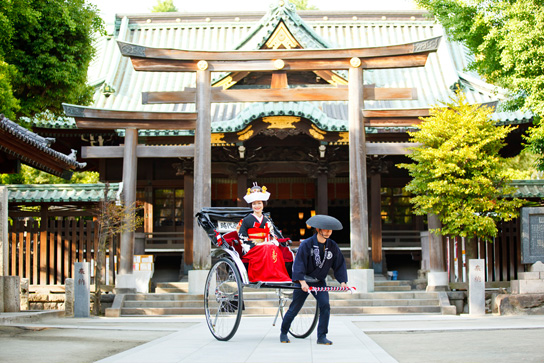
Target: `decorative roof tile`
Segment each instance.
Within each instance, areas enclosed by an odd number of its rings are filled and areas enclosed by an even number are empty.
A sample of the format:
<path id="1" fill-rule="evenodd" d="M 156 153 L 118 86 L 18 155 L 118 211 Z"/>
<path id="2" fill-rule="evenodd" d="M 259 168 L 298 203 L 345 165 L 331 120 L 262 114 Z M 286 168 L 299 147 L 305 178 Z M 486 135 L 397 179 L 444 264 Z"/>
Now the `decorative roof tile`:
<path id="1" fill-rule="evenodd" d="M 86 167 L 86 163 L 81 163 L 77 161 L 75 151 L 68 155 L 63 154 L 55 150 L 50 147 L 55 140 L 54 138 L 45 138 L 28 130 L 0 114 L 0 132 L 3 132 L 3 137 L 15 139 L 19 146 L 19 150 L 7 143 L 0 143 L 0 150 L 14 156 L 27 164 L 52 174 L 69 180 L 74 169 Z M 37 157 L 41 154 L 45 155 L 45 159 L 42 158 L 38 161 Z M 25 152 L 20 151 L 25 150 Z"/>
<path id="2" fill-rule="evenodd" d="M 105 184 L 99 183 L 97 184 L 43 184 L 21 185 L 7 185 L 8 193 L 8 203 L 64 203 L 99 202 L 104 200 Z M 108 189 L 108 200 L 112 201 L 116 201 L 120 200 L 120 195 L 121 183 L 110 183 Z"/>

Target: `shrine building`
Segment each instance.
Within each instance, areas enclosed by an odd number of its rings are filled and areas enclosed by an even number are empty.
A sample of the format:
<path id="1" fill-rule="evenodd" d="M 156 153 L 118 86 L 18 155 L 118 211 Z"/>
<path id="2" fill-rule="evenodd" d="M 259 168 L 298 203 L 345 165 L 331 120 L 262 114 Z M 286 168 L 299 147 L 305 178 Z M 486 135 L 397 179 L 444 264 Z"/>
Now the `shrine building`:
<path id="1" fill-rule="evenodd" d="M 427 230 L 427 218 L 414 215 L 405 188 L 411 177 L 396 165 L 409 161 L 409 134 L 432 107 L 450 99 L 457 87 L 464 91 L 470 103 L 496 106 L 505 95 L 466 68 L 473 57 L 463 45 L 448 40 L 442 27 L 421 10 L 365 12 L 327 11 L 298 11 L 287 1 L 278 1 L 265 12 L 188 14 L 184 13 L 116 14 L 113 34 L 98 39 L 96 55 L 90 67 L 88 83 L 96 89 L 92 106 L 64 105 L 68 119 L 34 125 L 34 131 L 45 137 L 55 137 L 67 151 L 75 149 L 86 170 L 99 171 L 101 182 L 122 183 L 125 201 L 138 201 L 146 222 L 138 232 L 121 238 L 121 254 L 128 256 L 121 273 L 130 273 L 134 245 L 155 256 L 155 269 L 175 278 L 192 269 L 206 269 L 210 241 L 195 228 L 194 214 L 204 206 L 247 206 L 242 197 L 253 182 L 266 186 L 271 196 L 265 208 L 284 235 L 297 242 L 313 233 L 304 222 L 313 214 L 329 214 L 341 220 L 345 227 L 331 237 L 341 245 L 352 265 L 373 268 L 377 273 L 398 269 L 404 279 L 415 279 L 422 260 L 420 234 Z M 532 123 L 531 114 L 495 112 L 496 123 L 519 125 L 509 136 L 502 154 L 512 157 L 521 151 L 522 135 Z"/>

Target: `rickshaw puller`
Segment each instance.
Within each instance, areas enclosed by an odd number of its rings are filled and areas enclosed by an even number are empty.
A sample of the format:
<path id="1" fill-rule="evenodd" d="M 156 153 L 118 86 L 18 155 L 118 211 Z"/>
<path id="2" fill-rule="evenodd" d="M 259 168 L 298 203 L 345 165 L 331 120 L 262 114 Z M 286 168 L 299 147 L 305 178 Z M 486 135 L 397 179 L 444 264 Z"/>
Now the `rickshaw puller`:
<path id="1" fill-rule="evenodd" d="M 293 299 L 285 316 L 282 323 L 280 337 L 280 342 L 289 343 L 288 333 L 292 322 L 302 307 L 308 295 L 309 285 L 305 278 L 313 278 L 318 282 L 310 282 L 311 286 L 326 287 L 326 278 L 330 269 L 334 270 L 334 275 L 342 287 L 347 287 L 347 270 L 345 260 L 337 244 L 329 238 L 333 230 L 339 230 L 343 228 L 341 222 L 333 217 L 325 215 L 316 215 L 307 220 L 305 223 L 315 228 L 316 232 L 312 237 L 302 241 L 295 257 L 293 268 L 293 279 L 301 288 L 293 291 Z M 318 338 L 316 344 L 332 345 L 332 341 L 327 339 L 328 327 L 330 316 L 330 307 L 328 291 L 316 292 L 316 298 L 319 308 Z"/>

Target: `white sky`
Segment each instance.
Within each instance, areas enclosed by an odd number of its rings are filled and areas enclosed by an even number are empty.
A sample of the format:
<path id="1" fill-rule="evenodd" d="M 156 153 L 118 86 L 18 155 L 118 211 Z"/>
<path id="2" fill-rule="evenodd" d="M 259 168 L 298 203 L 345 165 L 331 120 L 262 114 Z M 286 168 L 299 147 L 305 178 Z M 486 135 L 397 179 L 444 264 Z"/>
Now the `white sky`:
<path id="1" fill-rule="evenodd" d="M 173 0 L 173 2 L 180 12 L 229 12 L 260 11 L 265 12 L 269 9 L 269 5 L 279 0 L 195 0 L 191 1 L 185 0 Z M 315 6 L 320 10 L 403 10 L 416 9 L 412 0 L 309 0 L 308 3 Z M 143 13 L 150 12 L 150 9 L 157 4 L 157 0 L 86 0 L 89 2 L 97 5 L 106 24 L 113 23 L 115 13 Z"/>

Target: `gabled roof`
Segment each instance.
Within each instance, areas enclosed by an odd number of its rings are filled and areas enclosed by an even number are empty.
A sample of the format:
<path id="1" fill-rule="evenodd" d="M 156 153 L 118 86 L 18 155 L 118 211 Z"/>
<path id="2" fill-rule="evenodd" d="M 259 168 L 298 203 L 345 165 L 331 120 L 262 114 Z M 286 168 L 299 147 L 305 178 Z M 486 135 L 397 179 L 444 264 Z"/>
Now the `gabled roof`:
<path id="1" fill-rule="evenodd" d="M 235 48 L 238 50 L 250 50 L 261 49 L 272 35 L 280 23 L 285 24 L 298 43 L 305 49 L 331 48 L 327 41 L 321 37 L 314 31 L 312 27 L 308 26 L 297 13 L 295 5 L 288 2 L 281 2 L 271 5 L 269 10 L 265 16 L 257 23 L 239 43 Z"/>
<path id="2" fill-rule="evenodd" d="M 51 148 L 51 144 L 54 143 L 55 139 L 42 137 L 24 128 L 0 114 L 0 150 L 9 155 L 20 160 L 24 163 L 38 169 L 63 178 L 69 180 L 74 170 L 80 168 L 84 168 L 87 163 L 81 163 L 76 160 L 75 150 L 69 155 L 63 154 Z"/>
<path id="3" fill-rule="evenodd" d="M 104 200 L 104 195 L 106 184 L 100 183 L 95 184 L 43 184 L 21 185 L 7 185 L 8 193 L 8 203 L 72 203 L 91 202 L 96 203 Z M 109 183 L 108 190 L 108 201 L 119 201 L 120 183 Z"/>
<path id="4" fill-rule="evenodd" d="M 407 101 L 365 101 L 365 109 L 385 109 L 428 108 L 447 100 L 452 94 L 454 85 L 467 78 L 478 76 L 464 70 L 471 58 L 466 47 L 447 41 L 442 26 L 424 16 L 428 13 L 421 11 L 345 12 L 307 11 L 296 12 L 293 5 L 286 1 L 281 1 L 260 18 L 256 13 L 244 14 L 227 13 L 193 14 L 172 13 L 160 14 L 119 14 L 114 36 L 101 38 L 97 44 L 97 54 L 89 70 L 89 83 L 97 88 L 92 107 L 116 110 L 149 111 L 195 111 L 195 104 L 166 104 L 142 105 L 141 92 L 178 91 L 197 85 L 195 74 L 178 72 L 135 72 L 129 59 L 120 55 L 116 40 L 158 48 L 178 48 L 190 50 L 211 50 L 258 49 L 262 47 L 279 24 L 283 23 L 299 44 L 305 48 L 348 48 L 382 46 L 407 43 L 442 36 L 443 40 L 437 52 L 430 55 L 424 68 L 371 70 L 364 73 L 364 82 L 379 87 L 417 88 L 418 99 Z M 237 129 L 252 120 L 243 115 L 257 116 L 271 108 L 287 114 L 304 110 L 301 116 L 319 115 L 321 125 L 329 132 L 328 125 L 333 125 L 337 129 L 347 128 L 347 102 L 307 102 L 301 103 L 287 102 L 274 104 L 237 102 L 233 103 L 213 103 L 211 112 L 213 129 Z M 468 101 L 472 103 L 489 103 L 499 100 L 489 84 L 487 88 L 466 87 Z M 507 122 L 511 115 L 502 113 L 499 120 Z M 212 73 L 212 79 L 216 80 L 226 74 Z"/>

